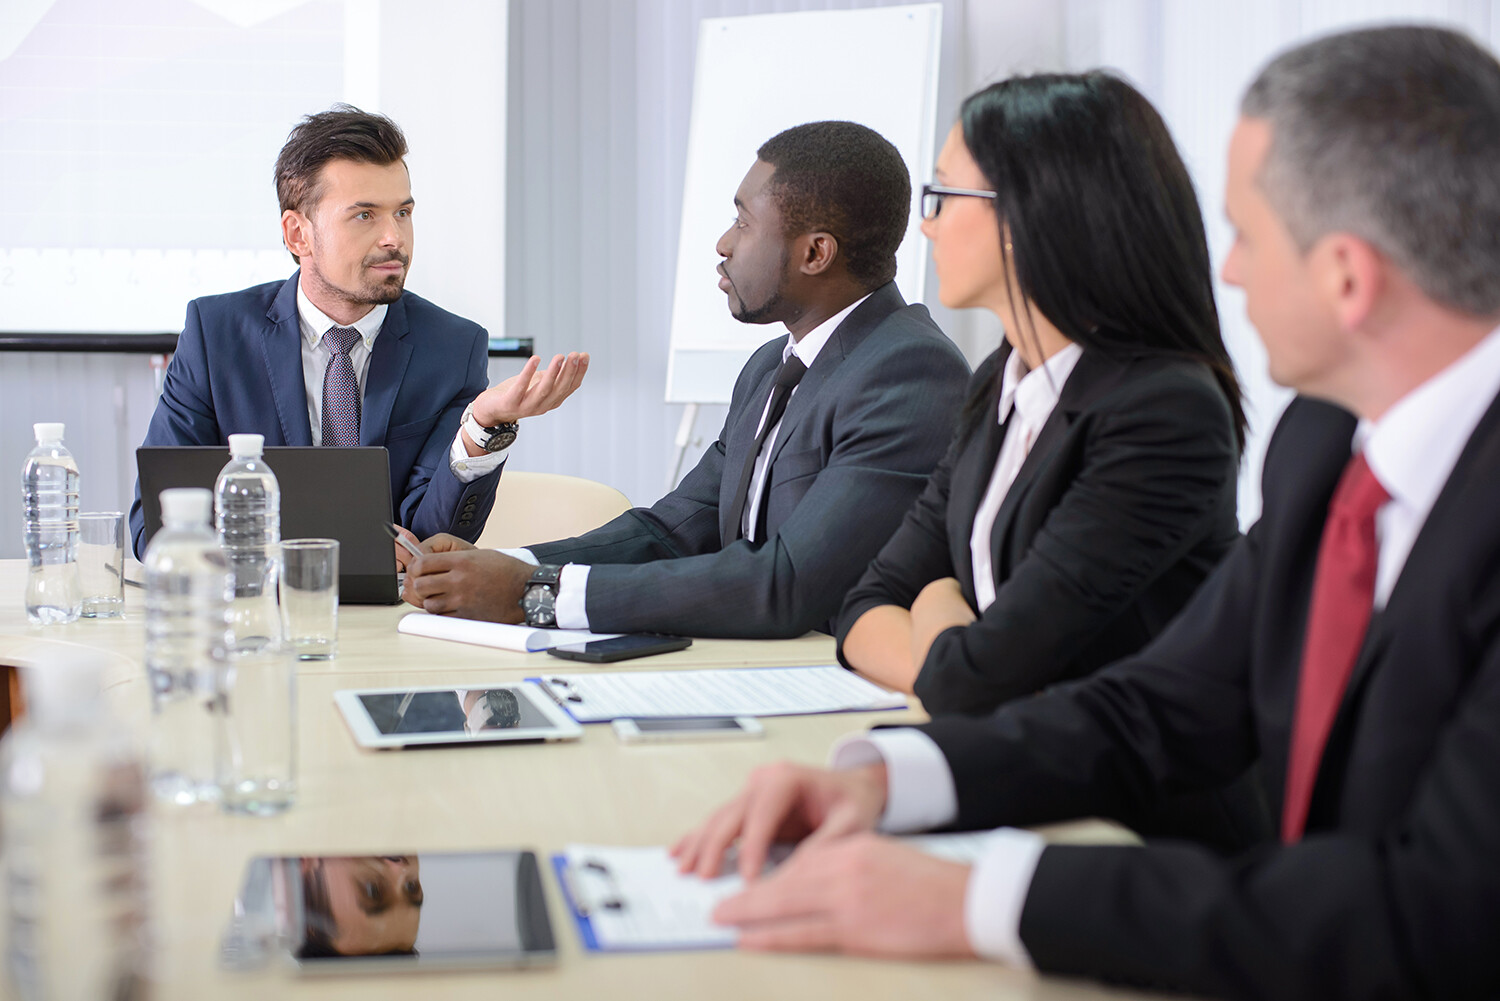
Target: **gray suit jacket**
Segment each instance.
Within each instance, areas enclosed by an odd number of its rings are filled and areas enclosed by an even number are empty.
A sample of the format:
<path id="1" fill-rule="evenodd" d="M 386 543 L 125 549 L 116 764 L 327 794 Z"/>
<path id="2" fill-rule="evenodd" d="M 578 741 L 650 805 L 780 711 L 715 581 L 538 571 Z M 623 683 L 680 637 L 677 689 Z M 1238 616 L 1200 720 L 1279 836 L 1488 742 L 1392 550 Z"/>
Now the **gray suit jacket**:
<path id="1" fill-rule="evenodd" d="M 921 305 L 907 306 L 893 282 L 876 290 L 840 324 L 791 398 L 772 449 L 763 504 L 766 535 L 759 543 L 738 539 L 728 520 L 739 473 L 756 431 L 786 339 L 777 338 L 758 349 L 739 375 L 722 433 L 679 487 L 650 508 L 638 508 L 581 537 L 528 547 L 543 563 L 591 563 L 586 605 L 591 628 L 604 631 L 655 632 L 717 637 L 773 638 L 797 636 L 815 628 L 829 633 L 844 596 L 893 532 L 943 454 L 966 390 L 969 367 Z"/>

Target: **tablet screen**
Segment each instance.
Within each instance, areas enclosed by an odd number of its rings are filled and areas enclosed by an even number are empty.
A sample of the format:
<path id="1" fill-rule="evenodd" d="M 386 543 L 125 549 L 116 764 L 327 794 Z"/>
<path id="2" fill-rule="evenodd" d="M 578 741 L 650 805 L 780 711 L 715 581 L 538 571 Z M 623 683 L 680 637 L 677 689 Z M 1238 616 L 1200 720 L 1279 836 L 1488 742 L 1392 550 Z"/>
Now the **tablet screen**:
<path id="1" fill-rule="evenodd" d="M 511 688 L 489 688 L 383 693 L 361 693 L 358 699 L 378 732 L 382 735 L 452 733 L 474 734 L 493 731 L 549 727 L 553 725 L 528 699 L 522 698 Z"/>
<path id="2" fill-rule="evenodd" d="M 555 947 L 534 852 L 506 852 L 363 856 L 314 856 L 254 859 L 235 907 L 235 925 L 225 937 L 226 956 L 234 944 L 247 956 L 255 951 L 257 936 L 246 929 L 260 929 L 259 951 L 288 953 L 307 972 L 330 973 L 370 968 L 513 965 L 553 959 Z"/>

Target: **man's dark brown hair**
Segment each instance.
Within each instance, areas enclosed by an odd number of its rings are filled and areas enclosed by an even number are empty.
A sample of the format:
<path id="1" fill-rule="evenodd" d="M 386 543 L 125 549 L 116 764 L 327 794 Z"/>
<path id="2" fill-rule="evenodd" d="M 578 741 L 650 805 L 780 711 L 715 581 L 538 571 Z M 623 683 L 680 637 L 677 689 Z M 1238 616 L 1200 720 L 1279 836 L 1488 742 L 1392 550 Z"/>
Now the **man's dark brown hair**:
<path id="1" fill-rule="evenodd" d="M 276 161 L 274 178 L 281 211 L 293 209 L 307 213 L 322 196 L 318 186 L 319 172 L 326 163 L 339 158 L 383 167 L 398 162 L 408 153 L 406 140 L 399 126 L 386 116 L 362 111 L 348 104 L 336 104 L 328 111 L 306 116 L 291 132 Z"/>

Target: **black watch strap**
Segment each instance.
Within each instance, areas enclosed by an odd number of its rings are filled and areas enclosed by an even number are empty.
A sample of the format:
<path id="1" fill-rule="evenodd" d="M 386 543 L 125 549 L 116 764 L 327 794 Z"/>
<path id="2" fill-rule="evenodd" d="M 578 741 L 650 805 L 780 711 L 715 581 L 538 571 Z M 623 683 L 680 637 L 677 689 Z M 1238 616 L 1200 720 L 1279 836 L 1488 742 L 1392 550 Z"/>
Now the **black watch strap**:
<path id="1" fill-rule="evenodd" d="M 556 627 L 555 605 L 561 570 L 561 565 L 541 564 L 533 572 L 519 602 L 527 625 L 540 628 Z"/>

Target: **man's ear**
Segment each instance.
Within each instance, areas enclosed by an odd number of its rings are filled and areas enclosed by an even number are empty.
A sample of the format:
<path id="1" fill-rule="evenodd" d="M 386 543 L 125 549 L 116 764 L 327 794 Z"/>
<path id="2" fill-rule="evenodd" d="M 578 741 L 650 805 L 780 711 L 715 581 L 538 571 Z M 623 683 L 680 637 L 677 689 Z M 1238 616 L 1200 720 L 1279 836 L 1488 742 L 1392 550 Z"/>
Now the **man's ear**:
<path id="1" fill-rule="evenodd" d="M 282 213 L 281 224 L 284 245 L 289 252 L 300 258 L 311 253 L 313 236 L 310 220 L 297 209 L 287 209 Z"/>
<path id="2" fill-rule="evenodd" d="M 1347 233 L 1331 233 L 1320 239 L 1309 252 L 1316 284 L 1342 328 L 1346 330 L 1358 329 L 1366 324 L 1388 285 L 1387 269 L 1391 265 L 1384 255 L 1367 241 Z"/>
<path id="3" fill-rule="evenodd" d="M 795 251 L 799 261 L 799 270 L 804 274 L 811 276 L 823 274 L 829 270 L 839 255 L 839 247 L 836 236 L 827 232 L 820 231 L 807 234 L 799 238 L 796 243 Z"/>

